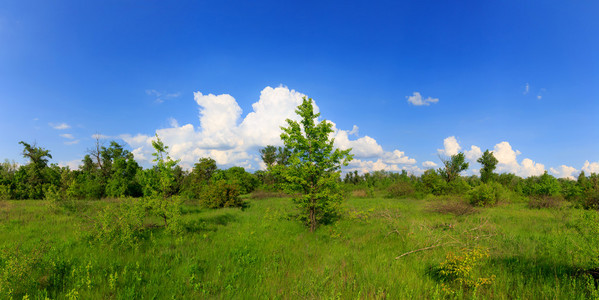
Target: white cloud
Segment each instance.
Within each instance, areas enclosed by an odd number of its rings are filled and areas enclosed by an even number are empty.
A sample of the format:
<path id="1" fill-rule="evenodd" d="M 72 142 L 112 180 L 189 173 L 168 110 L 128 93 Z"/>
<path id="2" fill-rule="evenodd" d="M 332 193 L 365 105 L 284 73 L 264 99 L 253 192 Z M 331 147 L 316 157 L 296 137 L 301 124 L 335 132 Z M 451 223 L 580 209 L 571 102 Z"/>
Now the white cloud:
<path id="1" fill-rule="evenodd" d="M 599 174 L 599 161 L 597 162 L 589 162 L 587 159 L 581 169 L 583 171 L 586 173 L 586 176 L 590 175 L 592 173 Z"/>
<path id="2" fill-rule="evenodd" d="M 169 148 L 169 152 L 174 159 L 180 159 L 182 166 L 191 166 L 201 157 L 211 157 L 221 166 L 239 165 L 251 169 L 264 168 L 257 150 L 267 145 L 283 146 L 280 138 L 281 126 L 286 126 L 285 119 L 299 120 L 295 110 L 306 95 L 279 85 L 275 88 L 269 87 L 263 89 L 257 102 L 252 105 L 253 110 L 242 119 L 242 110 L 233 97 L 227 94 L 217 95 L 196 92 L 193 97 L 199 107 L 199 124 L 197 128 L 191 124 L 181 125 L 171 119 L 170 123 L 171 127 L 155 130 L 158 135 Z M 354 167 L 369 171 L 382 169 L 398 171 L 402 169 L 419 170 L 414 168 L 415 159 L 406 156 L 404 152 L 397 150 L 386 152 L 373 138 L 366 136 L 350 139 L 349 135 L 357 135 L 358 127 L 354 125 L 352 130 L 343 130 L 336 128 L 335 123 L 328 121 L 334 125 L 331 137 L 335 138 L 335 147 L 342 149 L 352 148 L 352 152 L 357 159 L 354 163 Z M 133 148 L 132 152 L 137 160 L 150 162 L 153 150 L 150 142 L 156 138 L 152 135 L 136 134 L 138 135 L 124 134 L 118 136 Z M 319 111 L 318 106 L 314 103 L 315 112 Z"/>
<path id="3" fill-rule="evenodd" d="M 565 178 L 573 180 L 575 179 L 574 174 L 578 172 L 579 171 L 575 168 L 570 166 L 562 165 L 557 169 L 551 168 L 550 169 L 551 173 L 553 173 L 556 177 L 561 178 Z"/>
<path id="4" fill-rule="evenodd" d="M 66 123 L 49 123 L 49 125 L 53 128 L 57 130 L 62 130 L 71 128 L 71 126 Z"/>
<path id="5" fill-rule="evenodd" d="M 497 172 L 504 172 L 513 173 L 522 177 L 536 176 L 544 174 L 545 168 L 543 164 L 537 163 L 527 158 L 523 159 L 521 164 L 518 163 L 517 156 L 521 154 L 521 152 L 517 150 L 514 151 L 509 143 L 505 141 L 496 144 L 492 153 L 498 161 L 497 168 Z"/>
<path id="6" fill-rule="evenodd" d="M 431 161 L 424 161 L 422 164 L 423 167 L 427 169 L 433 168 L 437 167 L 437 164 Z"/>
<path id="7" fill-rule="evenodd" d="M 524 95 L 528 94 L 530 90 L 530 86 L 529 83 L 526 83 L 524 92 L 523 93 Z"/>
<path id="8" fill-rule="evenodd" d="M 517 157 L 521 152 L 517 150 L 513 150 L 511 145 L 505 141 L 495 145 L 494 149 L 492 152 L 495 157 L 498 161 L 497 168 L 497 172 L 501 173 L 504 172 L 512 173 L 525 178 L 531 176 L 537 176 L 543 174 L 545 171 L 545 166 L 528 158 L 524 158 L 519 164 Z M 444 149 L 438 149 L 439 155 L 449 156 L 457 154 L 462 149 L 454 135 L 444 139 Z M 467 160 L 474 164 L 478 158 L 482 156 L 482 152 L 480 147 L 472 145 L 469 150 L 464 151 Z M 478 170 L 470 169 L 470 172 L 477 173 Z"/>
<path id="9" fill-rule="evenodd" d="M 155 97 L 155 102 L 158 103 L 162 103 L 167 100 L 176 98 L 180 96 L 181 94 L 180 92 L 172 93 L 166 93 L 160 92 L 154 89 L 149 89 L 145 91 L 147 95 Z"/>
<path id="10" fill-rule="evenodd" d="M 412 96 L 408 96 L 406 97 L 408 102 L 416 106 L 428 106 L 432 103 L 436 103 L 440 100 L 437 98 L 433 98 L 429 97 L 425 99 L 424 100 L 419 92 L 414 92 Z"/>
<path id="11" fill-rule="evenodd" d="M 68 167 L 72 170 L 74 170 L 78 169 L 81 164 L 82 166 L 82 160 L 80 159 L 74 159 L 76 160 L 66 161 L 62 161 L 58 162 L 58 166 L 61 167 Z"/>
<path id="12" fill-rule="evenodd" d="M 444 148 L 445 149 L 439 149 L 437 150 L 440 155 L 449 156 L 455 155 L 458 154 L 461 149 L 461 147 L 454 136 L 451 136 L 443 140 Z"/>
<path id="13" fill-rule="evenodd" d="M 476 160 L 482 156 L 482 153 L 481 148 L 477 147 L 479 146 L 472 145 L 470 150 L 468 150 L 464 151 L 464 152 L 466 159 L 472 163 L 476 162 Z"/>
<path id="14" fill-rule="evenodd" d="M 179 127 L 179 125 L 178 121 L 174 118 L 170 117 L 172 118 L 168 118 L 169 123 L 171 127 Z"/>
<path id="15" fill-rule="evenodd" d="M 61 137 L 68 139 L 74 139 L 74 136 L 71 134 L 66 133 L 64 134 L 60 134 Z"/>

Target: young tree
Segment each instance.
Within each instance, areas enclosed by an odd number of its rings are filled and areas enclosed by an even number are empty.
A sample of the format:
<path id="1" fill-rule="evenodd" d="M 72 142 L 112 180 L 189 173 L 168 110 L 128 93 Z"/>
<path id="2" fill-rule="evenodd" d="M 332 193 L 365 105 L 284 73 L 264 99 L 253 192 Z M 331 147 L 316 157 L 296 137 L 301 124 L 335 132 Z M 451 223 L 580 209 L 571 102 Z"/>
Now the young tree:
<path id="1" fill-rule="evenodd" d="M 448 159 L 441 159 L 445 167 L 444 169 L 439 169 L 439 172 L 447 182 L 451 182 L 455 180 L 455 179 L 459 177 L 459 173 L 469 168 L 469 163 L 465 162 L 465 157 L 464 153 L 460 152 L 460 153 L 453 155 Z"/>
<path id="2" fill-rule="evenodd" d="M 493 172 L 496 168 L 498 161 L 494 156 L 492 152 L 491 152 L 487 149 L 483 154 L 477 161 L 479 163 L 483 166 L 480 170 L 481 181 L 485 182 L 486 183 L 491 180 L 494 174 Z"/>
<path id="3" fill-rule="evenodd" d="M 343 150 L 335 149 L 333 145 L 334 139 L 330 139 L 329 135 L 333 132 L 331 123 L 325 120 L 316 124 L 316 120 L 320 114 L 315 114 L 313 110 L 313 100 L 304 98 L 302 104 L 297 107 L 296 112 L 302 119 L 299 123 L 290 119 L 286 120 L 288 127 L 280 127 L 283 131 L 281 138 L 286 146 L 292 152 L 289 161 L 289 167 L 284 169 L 283 175 L 286 180 L 285 189 L 292 193 L 301 193 L 293 199 L 307 219 L 311 232 L 315 230 L 318 224 L 326 220 L 336 213 L 337 205 L 343 200 L 338 180 L 340 175 L 339 169 L 342 165 L 346 165 L 353 157 L 350 153 L 351 149 Z"/>
<path id="4" fill-rule="evenodd" d="M 266 164 L 267 168 L 271 168 L 276 162 L 277 158 L 276 147 L 271 145 L 268 145 L 264 148 L 259 150 L 262 159 L 265 164 Z"/>

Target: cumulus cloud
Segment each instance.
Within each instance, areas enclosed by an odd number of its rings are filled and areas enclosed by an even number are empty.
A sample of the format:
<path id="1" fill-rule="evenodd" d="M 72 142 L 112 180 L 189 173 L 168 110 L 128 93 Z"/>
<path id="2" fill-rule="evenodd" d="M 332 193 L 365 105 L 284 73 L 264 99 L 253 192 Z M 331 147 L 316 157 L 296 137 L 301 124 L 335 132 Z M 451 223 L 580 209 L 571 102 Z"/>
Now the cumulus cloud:
<path id="1" fill-rule="evenodd" d="M 440 155 L 447 156 L 451 156 L 457 154 L 458 154 L 461 149 L 461 147 L 458 142 L 455 136 L 451 136 L 443 140 L 444 148 L 445 149 L 439 149 L 437 150 Z"/>
<path id="2" fill-rule="evenodd" d="M 578 172 L 579 171 L 575 168 L 570 166 L 562 165 L 560 167 L 556 169 L 554 168 L 550 168 L 550 172 L 554 174 L 556 177 L 561 178 L 565 178 L 573 180 L 575 179 L 574 174 Z"/>
<path id="3" fill-rule="evenodd" d="M 437 164 L 431 161 L 424 161 L 422 164 L 423 167 L 427 169 L 433 168 L 437 167 Z"/>
<path id="4" fill-rule="evenodd" d="M 473 145 L 472 145 L 470 150 L 463 151 L 467 160 L 473 163 L 477 161 L 476 160 L 482 156 L 482 152 L 480 147 Z"/>
<path id="5" fill-rule="evenodd" d="M 587 159 L 584 164 L 581 170 L 585 172 L 587 176 L 593 173 L 599 174 L 599 161 L 597 162 L 589 162 Z"/>
<path id="6" fill-rule="evenodd" d="M 418 106 L 428 106 L 432 103 L 436 103 L 440 100 L 437 98 L 433 98 L 429 97 L 425 99 L 423 99 L 423 98 L 419 92 L 414 92 L 412 96 L 407 96 L 407 101 L 413 105 Z"/>
<path id="7" fill-rule="evenodd" d="M 536 176 L 544 174 L 545 168 L 543 164 L 537 163 L 528 158 L 522 160 L 521 165 L 517 160 L 517 156 L 521 154 L 521 152 L 517 150 L 513 150 L 511 145 L 508 142 L 504 141 L 503 142 L 496 144 L 492 153 L 498 161 L 497 168 L 497 172 L 504 172 L 513 173 L 522 177 Z"/>
<path id="8" fill-rule="evenodd" d="M 64 134 L 60 134 L 61 137 L 68 139 L 74 139 L 74 136 L 71 134 L 66 133 Z"/>
<path id="9" fill-rule="evenodd" d="M 282 86 L 274 88 L 268 86 L 262 90 L 258 101 L 252 104 L 253 110 L 243 117 L 241 108 L 233 97 L 227 94 L 216 95 L 197 92 L 193 95 L 199 109 L 199 126 L 188 124 L 181 125 L 173 119 L 169 119 L 170 127 L 156 130 L 157 134 L 169 148 L 170 155 L 175 159 L 179 159 L 183 167 L 191 167 L 200 157 L 212 157 L 219 165 L 226 166 L 236 165 L 251 169 L 264 168 L 257 150 L 267 145 L 282 146 L 280 138 L 281 127 L 287 125 L 285 119 L 299 120 L 295 110 L 306 95 Z M 358 127 L 354 125 L 351 130 L 343 130 L 336 127 L 335 123 L 329 121 L 333 126 L 332 137 L 337 148 L 344 149 L 352 148 L 352 153 L 357 158 L 352 167 L 361 171 L 388 170 L 402 170 L 406 165 L 411 171 L 416 160 L 407 156 L 404 152 L 398 150 L 386 151 L 372 137 L 366 136 L 354 138 L 349 137 L 358 134 Z M 143 134 L 123 134 L 118 136 L 133 148 L 132 152 L 137 160 L 149 162 L 153 151 L 151 143 L 155 136 Z M 314 103 L 315 112 L 319 111 L 318 106 Z"/>
<path id="10" fill-rule="evenodd" d="M 543 174 L 545 171 L 545 166 L 528 158 L 524 158 L 520 163 L 516 157 L 522 153 L 517 150 L 513 150 L 511 145 L 506 140 L 495 145 L 492 152 L 498 162 L 496 171 L 500 173 L 504 172 L 513 173 L 522 177 L 537 176 Z M 446 156 L 451 156 L 457 154 L 462 148 L 454 135 L 444 139 L 444 149 L 438 149 L 438 154 Z M 482 151 L 480 147 L 472 145 L 469 150 L 464 151 L 466 159 L 472 164 L 476 163 L 477 159 L 482 156 Z M 479 171 L 472 168 L 470 171 L 476 174 Z"/>
<path id="11" fill-rule="evenodd" d="M 63 130 L 71 128 L 71 126 L 66 123 L 48 123 L 50 124 L 48 125 L 57 130 Z"/>

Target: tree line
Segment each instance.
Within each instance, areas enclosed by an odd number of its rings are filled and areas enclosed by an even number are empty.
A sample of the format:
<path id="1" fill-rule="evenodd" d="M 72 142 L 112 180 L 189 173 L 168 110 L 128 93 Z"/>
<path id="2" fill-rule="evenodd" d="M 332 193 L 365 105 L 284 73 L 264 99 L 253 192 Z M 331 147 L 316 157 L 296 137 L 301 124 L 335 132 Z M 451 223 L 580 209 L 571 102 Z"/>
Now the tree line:
<path id="1" fill-rule="evenodd" d="M 409 197 L 422 198 L 428 196 L 455 195 L 467 198 L 474 205 L 494 205 L 499 201 L 517 198 L 532 198 L 543 201 L 570 200 L 586 208 L 599 208 L 599 175 L 580 173 L 577 180 L 557 179 L 546 172 L 542 175 L 523 178 L 510 173 L 494 173 L 498 162 L 491 151 L 486 150 L 477 161 L 482 165 L 479 176 L 461 176 L 470 167 L 463 152 L 446 158 L 440 157 L 443 168 L 427 170 L 420 176 L 403 172 L 378 171 L 367 173 L 349 172 L 341 179 L 341 168 L 352 160 L 351 149 L 343 150 L 335 149 L 329 136 L 333 126 L 325 121 L 316 121 L 320 115 L 313 112 L 313 100 L 305 98 L 295 111 L 302 121 L 287 120 L 287 127 L 281 127 L 283 147 L 267 146 L 258 150 L 266 169 L 250 173 L 241 167 L 219 169 L 214 159 L 207 157 L 199 159 L 190 170 L 185 170 L 169 156 L 168 148 L 157 135 L 152 143 L 154 167 L 144 169 L 135 161 L 133 153 L 114 140 L 104 146 L 98 138 L 93 148 L 84 156 L 81 166 L 75 170 L 48 163 L 52 157 L 50 150 L 22 141 L 22 156 L 28 159 L 28 164 L 20 165 L 6 161 L 0 164 L 0 199 L 46 199 L 55 201 L 130 197 L 147 199 L 147 208 L 163 219 L 165 227 L 173 210 L 179 209 L 180 201 L 196 199 L 205 207 L 213 208 L 244 205 L 239 195 L 250 193 L 258 188 L 265 191 L 283 191 L 290 195 L 300 211 L 300 217 L 313 232 L 319 224 L 335 220 L 342 199 L 353 191 L 360 190 L 367 196 L 383 193 L 386 197 Z"/>

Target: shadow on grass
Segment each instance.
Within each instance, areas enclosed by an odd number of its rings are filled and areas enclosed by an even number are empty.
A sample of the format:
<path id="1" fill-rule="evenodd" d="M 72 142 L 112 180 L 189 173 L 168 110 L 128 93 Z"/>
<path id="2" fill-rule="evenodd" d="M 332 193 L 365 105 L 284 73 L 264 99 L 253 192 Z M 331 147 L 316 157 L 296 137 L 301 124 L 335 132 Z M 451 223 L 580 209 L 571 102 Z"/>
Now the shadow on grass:
<path id="1" fill-rule="evenodd" d="M 237 221 L 239 219 L 234 214 L 226 213 L 224 214 L 218 215 L 196 219 L 196 220 L 186 222 L 185 227 L 186 232 L 217 231 L 218 226 L 227 226 L 229 223 Z"/>
<path id="2" fill-rule="evenodd" d="M 520 274 L 528 278 L 534 277 L 554 280 L 557 276 L 559 278 L 565 276 L 575 276 L 581 273 L 581 268 L 574 266 L 552 261 L 546 258 L 540 258 L 535 260 L 528 258 L 524 258 L 517 256 L 505 258 L 492 258 L 489 260 L 489 264 L 506 270 L 511 273 Z"/>

